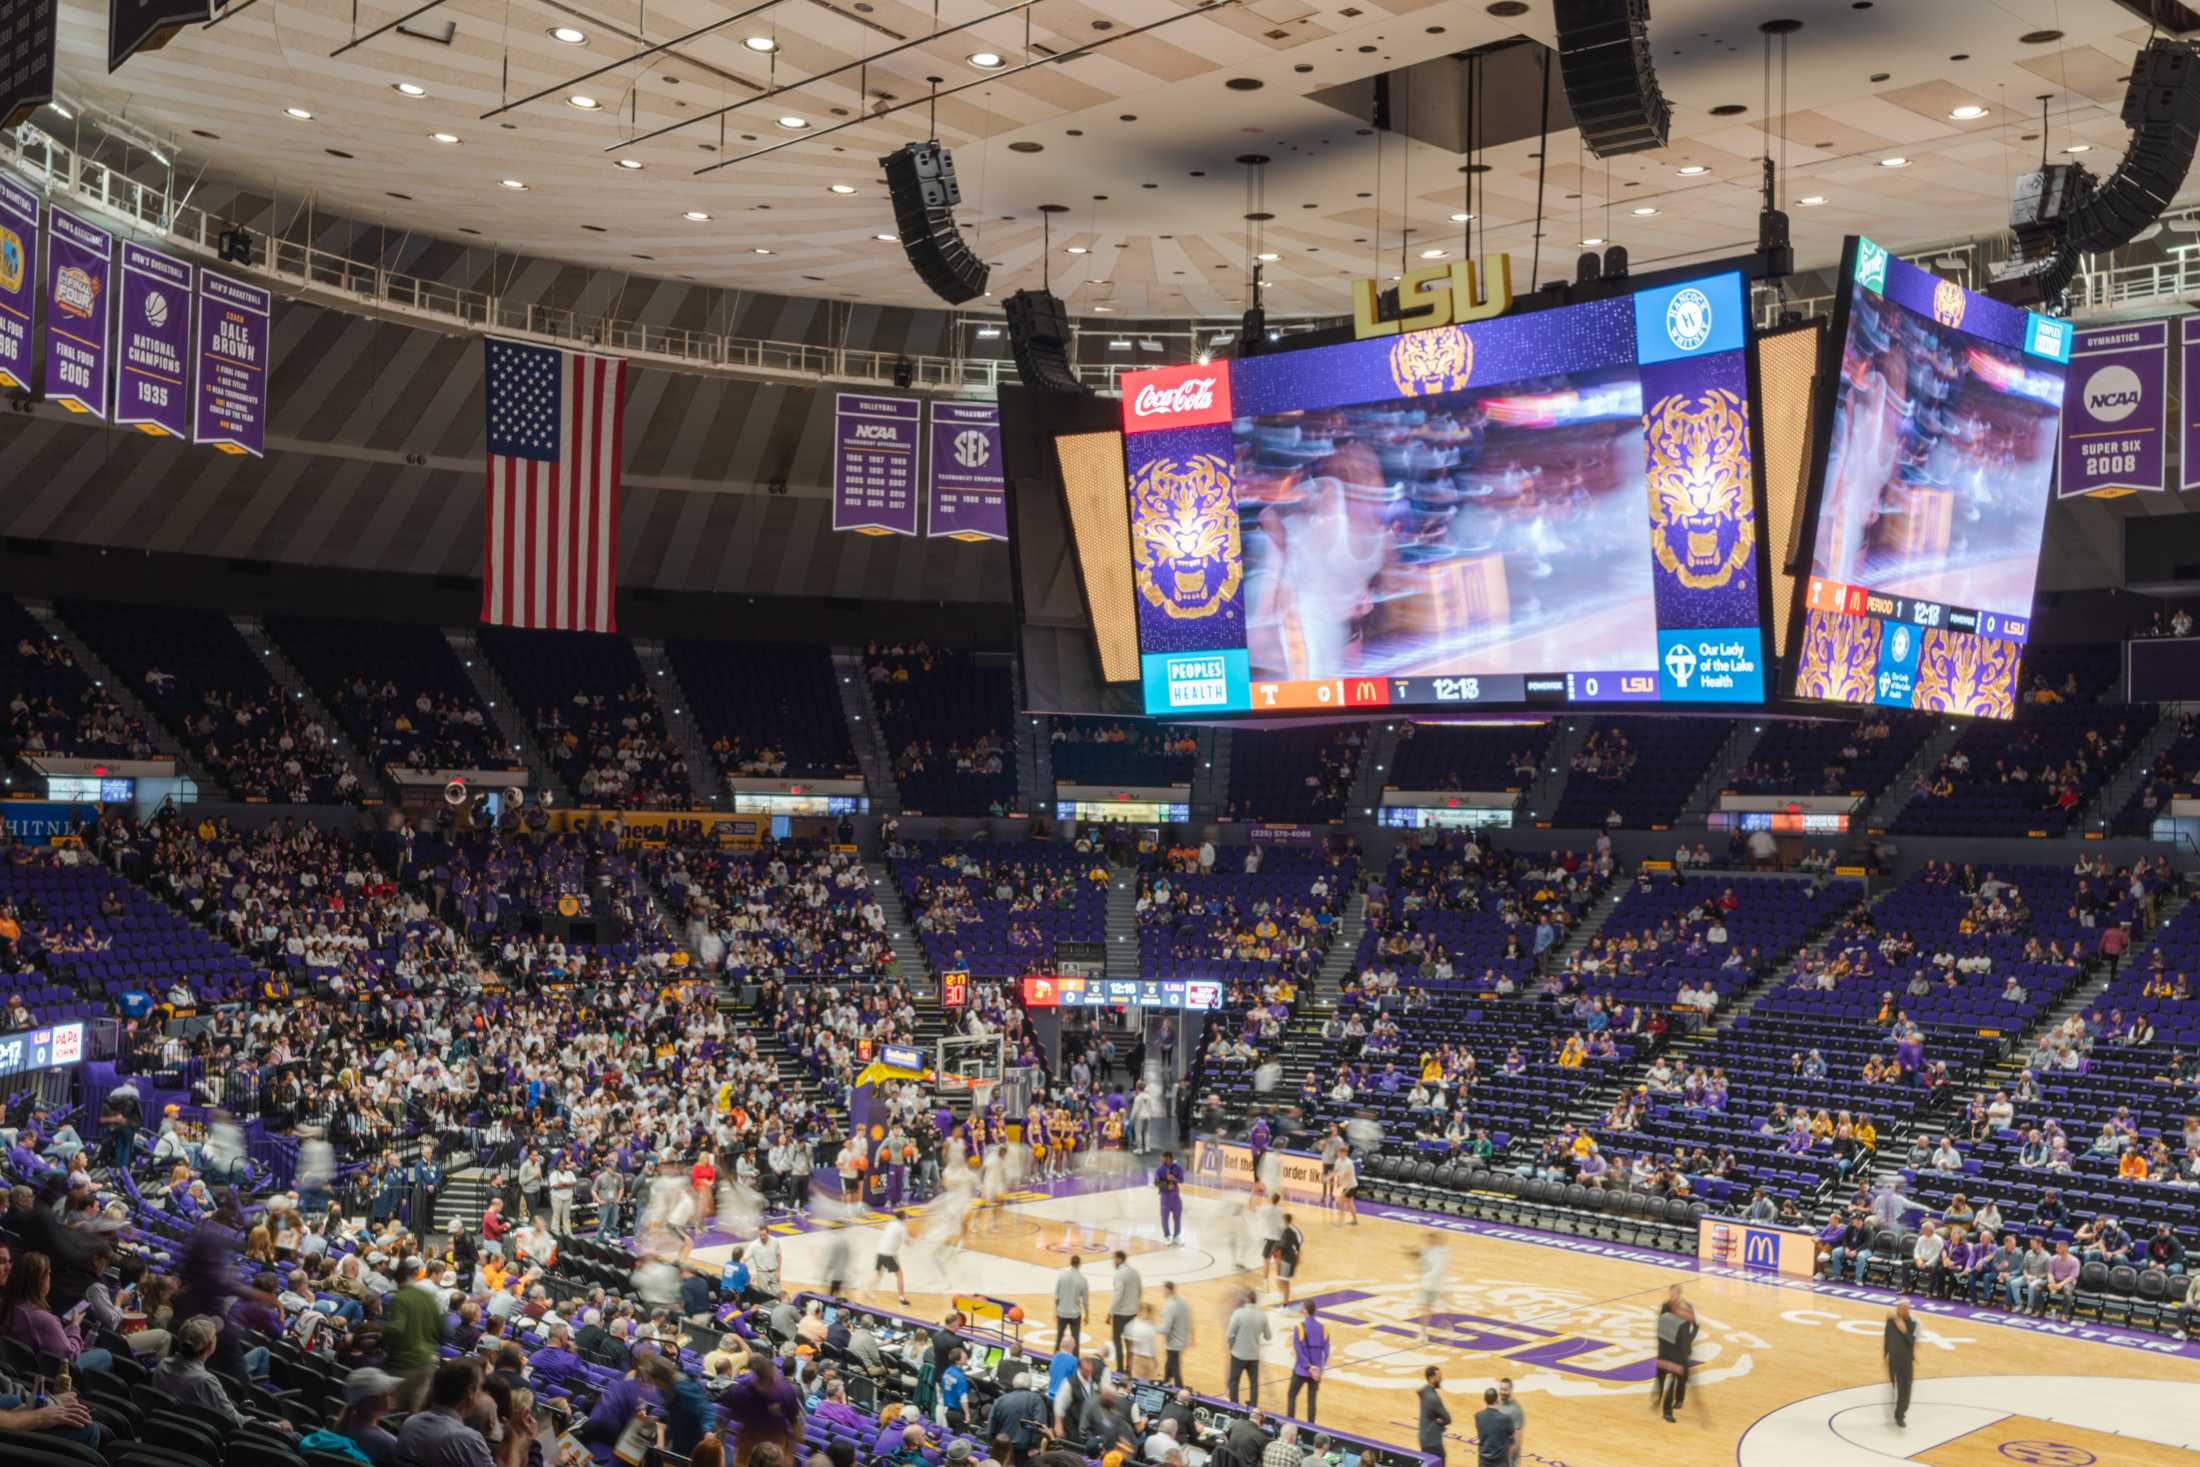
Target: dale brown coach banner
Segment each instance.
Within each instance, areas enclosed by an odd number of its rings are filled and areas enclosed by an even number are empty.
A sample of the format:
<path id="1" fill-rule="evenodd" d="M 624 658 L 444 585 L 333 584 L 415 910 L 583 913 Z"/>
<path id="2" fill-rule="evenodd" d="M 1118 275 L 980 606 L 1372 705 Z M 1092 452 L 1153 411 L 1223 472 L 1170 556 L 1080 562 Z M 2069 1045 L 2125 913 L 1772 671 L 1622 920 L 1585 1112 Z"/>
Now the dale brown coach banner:
<path id="1" fill-rule="evenodd" d="M 931 404 L 929 455 L 927 537 L 976 542 L 1008 539 L 998 404 L 936 401 Z"/>
<path id="2" fill-rule="evenodd" d="M 193 372 L 195 391 L 194 440 L 231 454 L 260 456 L 264 453 L 266 369 L 272 296 L 265 290 L 202 269 L 199 273 L 198 321 Z"/>
<path id="3" fill-rule="evenodd" d="M 31 384 L 34 349 L 34 325 L 38 275 L 39 197 L 14 179 L 0 173 L 0 386 L 26 388 Z"/>
<path id="4" fill-rule="evenodd" d="M 49 212 L 46 330 L 46 353 L 43 376 L 45 396 L 70 410 L 103 418 L 107 416 L 109 307 L 113 246 L 112 235 L 55 206 Z"/>
<path id="5" fill-rule="evenodd" d="M 2166 488 L 2167 378 L 2169 322 L 2158 320 L 2119 323 L 2077 331 L 2065 383 L 2057 497 L 2118 497 L 2137 491 L 2161 492 Z"/>
<path id="6" fill-rule="evenodd" d="M 154 436 L 186 437 L 189 419 L 186 367 L 190 342 L 193 269 L 188 263 L 124 240 L 118 261 L 117 350 L 118 362 L 113 419 L 118 425 L 133 425 Z"/>
<path id="7" fill-rule="evenodd" d="M 836 396 L 833 471 L 833 529 L 871 535 L 918 534 L 918 464 L 921 404 L 917 399 L 842 392 Z"/>

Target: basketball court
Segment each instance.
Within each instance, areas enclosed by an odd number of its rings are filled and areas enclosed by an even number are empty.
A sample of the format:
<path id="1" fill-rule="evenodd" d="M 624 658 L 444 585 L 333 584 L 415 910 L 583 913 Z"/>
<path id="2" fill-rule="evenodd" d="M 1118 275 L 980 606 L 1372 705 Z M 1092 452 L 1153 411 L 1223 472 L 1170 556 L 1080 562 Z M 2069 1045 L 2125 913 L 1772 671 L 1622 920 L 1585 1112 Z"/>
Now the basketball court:
<path id="1" fill-rule="evenodd" d="M 1509 1375 L 1528 1413 L 1527 1460 L 1573 1467 L 1632 1467 L 1647 1460 L 1763 1467 L 1845 1467 L 1902 1460 L 1948 1467 L 2029 1462 L 2040 1467 L 2143 1467 L 2200 1461 L 2200 1348 L 2087 1320 L 2065 1327 L 1946 1307 L 1920 1308 L 1919 1375 L 1907 1429 L 1895 1429 L 1879 1350 L 1890 1294 L 1738 1275 L 1646 1250 L 1370 1206 L 1356 1228 L 1315 1205 L 1288 1208 L 1307 1238 L 1293 1297 L 1317 1300 L 1335 1343 L 1320 1402 L 1320 1423 L 1411 1447 L 1423 1368 L 1440 1365 L 1455 1422 L 1451 1462 L 1470 1461 L 1471 1419 L 1485 1385 Z M 981 1293 L 1023 1306 L 1030 1349 L 1051 1347 L 1053 1278 L 1074 1250 L 1083 1260 L 1092 1302 L 1084 1338 L 1105 1344 L 1114 1249 L 1129 1254 L 1157 1308 L 1163 1280 L 1174 1281 L 1193 1309 L 1195 1337 L 1183 1366 L 1195 1391 L 1224 1391 L 1223 1324 L 1239 1289 L 1258 1280 L 1257 1248 L 1244 1225 L 1244 1194 L 1188 1186 L 1182 1242 L 1163 1241 L 1152 1189 L 1120 1177 L 1065 1194 L 1027 1189 L 975 1214 L 960 1246 L 920 1209 L 908 1214 L 910 1313 L 937 1319 L 951 1292 Z M 820 1287 L 836 1231 L 845 1231 L 857 1301 L 897 1309 L 894 1288 L 866 1289 L 881 1218 L 876 1212 L 845 1224 L 777 1225 L 789 1289 Z M 1657 1306 L 1673 1283 L 1684 1284 L 1701 1324 L 1688 1403 L 1671 1426 L 1649 1408 Z M 1439 1228 L 1452 1254 L 1447 1297 L 1425 1331 L 1414 1279 L 1416 1251 Z M 1291 1367 L 1288 1315 L 1263 1288 L 1276 1329 L 1261 1377 L 1261 1403 L 1281 1410 Z M 698 1261 L 722 1262 L 734 1249 L 723 1241 L 696 1248 Z"/>

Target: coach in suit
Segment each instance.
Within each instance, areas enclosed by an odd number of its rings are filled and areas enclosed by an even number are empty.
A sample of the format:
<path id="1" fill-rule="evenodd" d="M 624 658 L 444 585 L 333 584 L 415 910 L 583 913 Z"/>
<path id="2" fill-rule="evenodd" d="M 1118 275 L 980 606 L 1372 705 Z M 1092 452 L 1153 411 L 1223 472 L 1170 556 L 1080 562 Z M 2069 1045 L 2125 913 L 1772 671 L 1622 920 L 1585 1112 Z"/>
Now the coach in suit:
<path id="1" fill-rule="evenodd" d="M 1897 1301 L 1893 1312 L 1886 1321 L 1883 1336 L 1883 1352 L 1890 1378 L 1895 1388 L 1894 1422 L 1897 1427 L 1905 1427 L 1914 1381 L 1914 1352 L 1919 1326 L 1911 1311 L 1907 1297 Z"/>

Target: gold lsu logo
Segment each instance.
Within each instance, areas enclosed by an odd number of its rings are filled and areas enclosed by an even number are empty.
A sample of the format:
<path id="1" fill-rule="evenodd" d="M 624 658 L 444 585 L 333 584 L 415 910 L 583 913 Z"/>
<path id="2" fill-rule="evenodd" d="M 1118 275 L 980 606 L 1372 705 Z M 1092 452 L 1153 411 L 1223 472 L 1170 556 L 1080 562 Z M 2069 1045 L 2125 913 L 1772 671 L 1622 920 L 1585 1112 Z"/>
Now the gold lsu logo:
<path id="1" fill-rule="evenodd" d="M 1937 323 L 1952 328 L 1960 327 L 1964 317 L 1967 303 L 1966 292 L 1953 281 L 1941 280 L 1935 283 L 1932 299 L 1932 314 Z"/>
<path id="2" fill-rule="evenodd" d="M 1747 563 L 1754 546 L 1754 511 L 1749 481 L 1748 418 L 1740 397 L 1729 390 L 1713 388 L 1694 399 L 1682 392 L 1664 397 L 1646 413 L 1648 452 L 1647 474 L 1656 558 L 1664 571 L 1692 590 L 1725 587 Z"/>
<path id="3" fill-rule="evenodd" d="M 1133 526 L 1137 585 L 1145 599 L 1172 619 L 1197 620 L 1213 615 L 1241 586 L 1243 574 L 1240 533 L 1229 464 L 1217 454 L 1198 454 L 1185 461 L 1158 458 L 1141 465 L 1132 480 Z"/>
<path id="4" fill-rule="evenodd" d="M 1432 396 L 1462 389 L 1470 379 L 1475 354 L 1470 334 L 1458 326 L 1446 326 L 1439 329 L 1402 334 L 1388 352 L 1388 369 L 1395 388 L 1403 396 Z"/>

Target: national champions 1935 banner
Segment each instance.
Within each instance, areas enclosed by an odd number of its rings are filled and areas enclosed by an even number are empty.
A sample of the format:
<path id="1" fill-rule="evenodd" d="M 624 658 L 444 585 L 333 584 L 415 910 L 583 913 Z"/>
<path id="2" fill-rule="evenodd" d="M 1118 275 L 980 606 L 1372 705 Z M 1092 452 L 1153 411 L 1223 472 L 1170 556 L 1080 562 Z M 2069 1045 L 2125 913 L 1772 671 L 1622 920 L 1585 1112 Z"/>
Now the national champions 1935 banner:
<path id="1" fill-rule="evenodd" d="M 117 300 L 117 368 L 113 421 L 118 425 L 133 425 L 154 436 L 187 437 L 190 416 L 186 365 L 190 348 L 193 266 L 125 239 L 120 246 Z"/>
<path id="2" fill-rule="evenodd" d="M 2168 321 L 2121 322 L 2077 331 L 2066 378 L 2057 497 L 2115 498 L 2137 491 L 2163 491 L 2166 485 Z"/>

